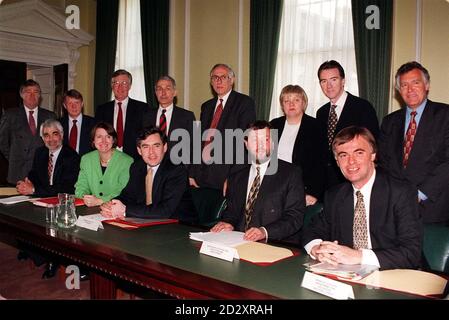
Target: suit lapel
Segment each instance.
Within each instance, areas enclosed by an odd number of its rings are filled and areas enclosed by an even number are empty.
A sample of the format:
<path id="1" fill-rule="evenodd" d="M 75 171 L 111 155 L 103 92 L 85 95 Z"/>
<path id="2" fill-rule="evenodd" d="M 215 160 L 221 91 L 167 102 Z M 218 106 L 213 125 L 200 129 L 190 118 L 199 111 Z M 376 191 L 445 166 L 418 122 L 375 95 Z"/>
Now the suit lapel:
<path id="1" fill-rule="evenodd" d="M 227 120 L 233 112 L 233 107 L 235 103 L 236 95 L 234 91 L 231 91 L 231 92 L 227 100 L 218 124 L 217 127 L 218 130 L 223 130 L 225 129 L 225 125 L 227 122 Z"/>
<path id="2" fill-rule="evenodd" d="M 428 138 L 434 136 L 432 132 L 432 123 L 434 123 L 435 118 L 433 112 L 432 106 L 430 101 L 428 100 L 425 107 L 418 126 L 413 145 L 410 154 L 408 163 L 407 168 L 413 168 L 414 163 L 417 155 L 424 155 L 423 149 L 426 144 L 431 143 Z"/>
<path id="3" fill-rule="evenodd" d="M 405 120 L 405 108 L 403 108 L 398 114 L 397 118 L 395 120 L 394 124 L 394 128 L 392 128 L 392 132 L 396 133 L 397 134 L 387 138 L 394 139 L 393 143 L 394 149 L 398 151 L 393 153 L 397 156 L 395 160 L 398 167 L 402 169 L 403 165 L 403 158 L 404 154 L 403 150 L 404 144 Z"/>
<path id="4" fill-rule="evenodd" d="M 386 186 L 385 180 L 382 175 L 381 172 L 377 171 L 374 183 L 372 188 L 371 195 L 370 204 L 369 223 L 369 227 L 370 235 L 373 235 L 375 230 L 377 230 L 382 221 L 378 215 L 383 212 L 387 212 L 387 201 L 385 200 L 386 194 L 389 194 L 389 189 L 387 184 Z M 371 244 L 374 249 L 378 246 L 376 237 L 371 236 Z"/>
<path id="5" fill-rule="evenodd" d="M 343 240 L 342 243 L 350 245 L 352 248 L 353 244 L 353 231 L 354 209 L 354 202 L 353 189 L 351 183 L 345 183 L 345 187 L 344 191 L 342 195 L 342 201 L 339 205 L 338 213 L 338 217 L 341 222 L 341 225 L 344 232 L 341 235 Z M 347 229 L 345 228 L 347 225 Z"/>
<path id="6" fill-rule="evenodd" d="M 351 103 L 352 99 L 352 94 L 348 93 L 346 100 L 336 126 L 335 134 L 336 134 L 342 129 L 346 127 L 348 123 L 353 123 L 353 120 L 351 116 L 353 115 L 352 108 L 353 108 L 353 104 Z M 330 103 L 329 106 L 330 108 Z"/>
<path id="7" fill-rule="evenodd" d="M 62 166 L 62 164 L 65 154 L 64 146 L 63 146 L 59 154 L 56 163 L 54 164 L 53 181 L 53 185 L 55 181 L 58 181 L 58 177 L 60 173 Z M 46 156 L 47 160 L 47 164 L 48 162 L 48 151 Z"/>
<path id="8" fill-rule="evenodd" d="M 171 120 L 169 126 L 169 130 L 168 134 L 170 135 L 172 131 L 180 127 L 178 116 L 178 113 L 179 111 L 175 105 L 173 105 L 173 108 Z"/>

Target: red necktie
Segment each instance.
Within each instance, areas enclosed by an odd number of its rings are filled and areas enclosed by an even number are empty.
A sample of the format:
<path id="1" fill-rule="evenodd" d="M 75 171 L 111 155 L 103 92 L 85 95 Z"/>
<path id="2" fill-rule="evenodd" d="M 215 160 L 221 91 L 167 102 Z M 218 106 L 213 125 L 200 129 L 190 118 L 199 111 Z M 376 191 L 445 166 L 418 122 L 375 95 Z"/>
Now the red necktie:
<path id="1" fill-rule="evenodd" d="M 52 180 L 51 180 L 53 169 L 53 153 L 50 153 L 49 159 L 48 162 L 48 170 L 49 184 L 52 185 Z"/>
<path id="2" fill-rule="evenodd" d="M 166 136 L 167 134 L 167 125 L 165 113 L 166 111 L 164 108 L 160 117 L 159 124 L 159 128 Z"/>
<path id="3" fill-rule="evenodd" d="M 403 153 L 404 151 L 403 164 L 404 168 L 406 167 L 409 159 L 410 154 L 413 144 L 417 129 L 416 120 L 415 122 L 415 117 L 417 113 L 418 112 L 414 111 L 412 113 L 411 111 L 411 116 L 404 143 L 404 148 Z"/>
<path id="4" fill-rule="evenodd" d="M 214 130 L 209 130 L 206 139 L 203 151 L 203 159 L 206 163 L 210 161 L 211 157 L 211 149 L 210 144 L 213 140 Z M 216 129 L 217 126 L 221 117 L 221 115 L 223 111 L 223 104 L 222 106 L 223 99 L 218 99 L 220 100 L 220 102 L 216 108 L 211 124 L 209 129 Z"/>
<path id="5" fill-rule="evenodd" d="M 69 138 L 69 144 L 72 149 L 76 151 L 77 141 L 78 132 L 77 127 L 77 120 L 73 120 L 72 119 L 73 123 L 70 133 Z"/>
<path id="6" fill-rule="evenodd" d="M 122 102 L 118 102 L 118 107 L 117 124 L 116 129 L 118 138 L 117 141 L 117 145 L 118 147 L 122 147 L 123 145 L 123 118 L 122 107 L 121 109 Z"/>
<path id="7" fill-rule="evenodd" d="M 35 120 L 33 115 L 34 111 L 29 111 L 29 120 L 28 118 L 29 125 L 32 135 L 36 135 L 36 125 Z"/>

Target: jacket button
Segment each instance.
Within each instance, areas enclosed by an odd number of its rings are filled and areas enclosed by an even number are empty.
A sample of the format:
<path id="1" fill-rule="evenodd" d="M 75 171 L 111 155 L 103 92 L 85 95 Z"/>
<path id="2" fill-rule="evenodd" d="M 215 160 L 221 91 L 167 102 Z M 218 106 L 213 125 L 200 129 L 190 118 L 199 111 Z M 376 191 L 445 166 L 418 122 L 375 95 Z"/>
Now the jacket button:
<path id="1" fill-rule="evenodd" d="M 103 193 L 101 192 L 98 194 L 101 196 L 103 196 Z"/>
<path id="2" fill-rule="evenodd" d="M 103 184 L 103 181 L 99 181 L 100 184 Z"/>

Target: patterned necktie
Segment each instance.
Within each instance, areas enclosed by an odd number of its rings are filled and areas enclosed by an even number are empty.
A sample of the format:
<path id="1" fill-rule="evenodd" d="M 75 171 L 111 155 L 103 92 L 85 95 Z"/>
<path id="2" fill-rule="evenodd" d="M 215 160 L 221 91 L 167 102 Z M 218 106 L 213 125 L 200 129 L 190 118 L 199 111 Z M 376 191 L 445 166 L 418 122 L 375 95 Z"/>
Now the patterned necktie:
<path id="1" fill-rule="evenodd" d="M 260 188 L 260 166 L 257 166 L 256 169 L 257 173 L 255 178 L 251 186 L 245 208 L 245 231 L 249 229 L 249 226 L 252 218 L 252 214 L 254 209 L 254 205 Z"/>
<path id="2" fill-rule="evenodd" d="M 117 131 L 117 146 L 121 148 L 123 145 L 123 115 L 121 105 L 122 107 L 122 102 L 117 102 L 118 106 L 117 123 L 117 127 L 116 125 Z"/>
<path id="3" fill-rule="evenodd" d="M 203 161 L 205 162 L 209 162 L 212 156 L 211 151 L 211 147 L 210 145 L 213 140 L 214 130 L 209 130 L 205 141 L 203 152 Z M 216 129 L 217 127 L 223 111 L 223 99 L 219 99 L 220 102 L 216 108 L 211 124 L 209 129 Z"/>
<path id="4" fill-rule="evenodd" d="M 29 111 L 29 118 L 28 120 L 30 129 L 33 136 L 36 135 L 36 125 L 35 120 L 33 115 L 34 113 L 34 111 Z"/>
<path id="5" fill-rule="evenodd" d="M 331 105 L 331 107 L 328 119 L 328 129 L 327 133 L 329 149 L 330 148 L 332 147 L 332 143 L 334 136 L 335 131 L 338 120 L 336 110 L 337 105 Z"/>
<path id="6" fill-rule="evenodd" d="M 417 129 L 417 125 L 415 119 L 415 117 L 417 113 L 418 112 L 415 111 L 411 112 L 411 116 L 408 128 L 406 132 L 406 136 L 405 138 L 403 152 L 404 155 L 403 160 L 403 167 L 405 168 L 407 165 L 415 137 Z"/>
<path id="7" fill-rule="evenodd" d="M 152 203 L 152 194 L 153 176 L 153 172 L 151 168 L 149 168 L 145 179 L 146 197 L 146 205 L 151 205 Z"/>
<path id="8" fill-rule="evenodd" d="M 164 109 L 162 109 L 162 113 L 159 120 L 159 128 L 166 136 L 167 134 L 167 127 L 166 114 L 165 116 L 166 110 Z"/>
<path id="9" fill-rule="evenodd" d="M 359 191 L 356 192 L 357 199 L 354 213 L 353 230 L 353 244 L 354 249 L 368 248 L 368 238 L 367 227 L 366 214 L 364 202 L 362 193 Z"/>
<path id="10" fill-rule="evenodd" d="M 72 149 L 76 151 L 77 141 L 78 134 L 77 125 L 77 120 L 72 120 L 73 122 L 72 129 L 71 127 L 69 138 L 69 144 Z"/>
<path id="11" fill-rule="evenodd" d="M 53 164 L 53 153 L 50 153 L 48 163 L 48 172 L 49 184 L 52 185 L 52 180 Z"/>

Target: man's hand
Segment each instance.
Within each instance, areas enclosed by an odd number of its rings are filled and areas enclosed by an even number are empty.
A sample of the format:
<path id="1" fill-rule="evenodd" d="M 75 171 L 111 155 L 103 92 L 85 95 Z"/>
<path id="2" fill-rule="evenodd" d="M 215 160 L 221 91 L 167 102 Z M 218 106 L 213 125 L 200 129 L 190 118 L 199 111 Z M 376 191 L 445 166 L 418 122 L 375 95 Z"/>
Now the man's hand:
<path id="1" fill-rule="evenodd" d="M 311 254 L 316 257 L 319 261 L 324 262 L 330 263 L 334 265 L 343 264 L 351 264 L 349 265 L 357 264 L 361 264 L 362 258 L 362 251 L 353 249 L 347 246 L 339 245 L 337 241 L 331 242 L 327 241 L 323 241 L 318 245 L 314 246 L 311 251 Z"/>
<path id="2" fill-rule="evenodd" d="M 266 236 L 264 230 L 261 228 L 252 227 L 246 231 L 243 238 L 245 239 L 243 240 L 253 241 L 257 241 L 265 239 Z"/>
<path id="3" fill-rule="evenodd" d="M 306 202 L 306 206 L 310 206 L 315 204 L 317 202 L 317 198 L 316 198 L 313 196 L 306 194 L 305 198 Z"/>
<path id="4" fill-rule="evenodd" d="M 23 195 L 30 195 L 34 193 L 34 186 L 32 182 L 26 177 L 24 180 L 21 180 L 17 182 L 16 188 L 17 192 Z"/>
<path id="5" fill-rule="evenodd" d="M 190 178 L 189 176 L 189 182 L 190 186 L 197 188 L 199 188 L 199 186 L 194 178 Z"/>
<path id="6" fill-rule="evenodd" d="M 126 206 L 119 200 L 113 199 L 113 200 L 103 203 L 100 208 L 101 209 L 100 213 L 105 217 L 110 218 L 115 218 L 124 219 L 124 214 L 126 211 Z"/>
<path id="7" fill-rule="evenodd" d="M 231 224 L 224 222 L 218 222 L 215 226 L 210 229 L 211 232 L 216 232 L 229 231 L 233 231 L 234 229 L 234 228 Z"/>

